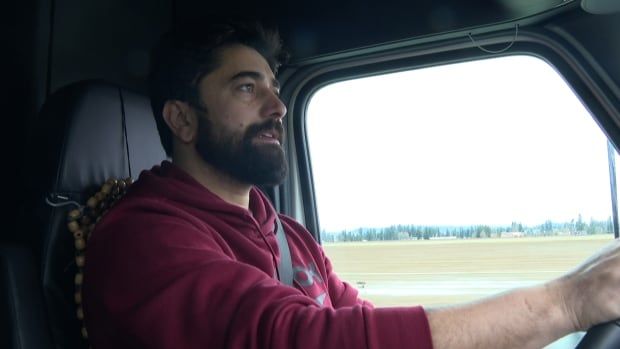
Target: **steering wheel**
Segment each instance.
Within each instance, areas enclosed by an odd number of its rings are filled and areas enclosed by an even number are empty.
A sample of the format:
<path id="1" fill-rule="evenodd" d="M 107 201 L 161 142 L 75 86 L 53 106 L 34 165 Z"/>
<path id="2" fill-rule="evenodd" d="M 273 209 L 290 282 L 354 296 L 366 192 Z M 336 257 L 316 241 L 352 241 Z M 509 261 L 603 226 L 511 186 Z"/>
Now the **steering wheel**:
<path id="1" fill-rule="evenodd" d="M 615 349 L 620 348 L 620 320 L 614 321 L 598 325 L 590 328 L 575 349 Z"/>

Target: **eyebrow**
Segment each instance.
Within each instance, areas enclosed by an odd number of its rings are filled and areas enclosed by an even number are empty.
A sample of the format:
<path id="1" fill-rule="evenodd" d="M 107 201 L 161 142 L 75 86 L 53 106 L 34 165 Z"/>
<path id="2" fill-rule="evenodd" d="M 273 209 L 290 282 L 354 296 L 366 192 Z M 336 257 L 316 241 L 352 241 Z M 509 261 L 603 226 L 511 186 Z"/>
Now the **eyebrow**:
<path id="1" fill-rule="evenodd" d="M 241 71 L 230 78 L 231 81 L 238 80 L 236 79 L 244 78 L 248 77 L 255 80 L 263 80 L 265 79 L 265 75 L 259 72 L 253 71 Z M 271 80 L 271 84 L 277 89 L 279 90 L 280 88 L 280 84 L 278 80 L 274 78 L 274 79 Z"/>

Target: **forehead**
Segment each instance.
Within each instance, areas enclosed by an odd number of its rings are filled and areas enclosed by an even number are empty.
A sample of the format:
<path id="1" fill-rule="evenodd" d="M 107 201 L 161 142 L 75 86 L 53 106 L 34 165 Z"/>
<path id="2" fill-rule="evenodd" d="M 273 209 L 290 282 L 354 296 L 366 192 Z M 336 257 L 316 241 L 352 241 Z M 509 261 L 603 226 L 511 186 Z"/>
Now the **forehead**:
<path id="1" fill-rule="evenodd" d="M 233 76 L 238 73 L 244 71 L 252 71 L 261 73 L 270 80 L 274 79 L 274 75 L 268 63 L 262 55 L 252 48 L 239 44 L 228 46 L 220 49 L 217 55 L 218 63 L 217 68 L 212 72 L 223 77 L 229 76 Z"/>

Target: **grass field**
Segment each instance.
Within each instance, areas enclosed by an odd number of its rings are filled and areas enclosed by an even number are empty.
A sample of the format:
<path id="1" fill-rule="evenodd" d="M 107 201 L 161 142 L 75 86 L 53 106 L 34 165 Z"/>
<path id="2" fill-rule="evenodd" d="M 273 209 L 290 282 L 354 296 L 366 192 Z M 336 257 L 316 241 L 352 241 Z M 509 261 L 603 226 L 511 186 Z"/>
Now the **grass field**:
<path id="1" fill-rule="evenodd" d="M 581 236 L 463 240 L 446 240 L 330 243 L 324 244 L 324 249 L 331 260 L 338 275 L 359 289 L 361 297 L 369 300 L 378 306 L 410 305 L 421 304 L 429 306 L 455 303 L 476 299 L 508 289 L 536 284 L 556 277 L 573 268 L 601 247 L 613 239 L 612 235 Z"/>

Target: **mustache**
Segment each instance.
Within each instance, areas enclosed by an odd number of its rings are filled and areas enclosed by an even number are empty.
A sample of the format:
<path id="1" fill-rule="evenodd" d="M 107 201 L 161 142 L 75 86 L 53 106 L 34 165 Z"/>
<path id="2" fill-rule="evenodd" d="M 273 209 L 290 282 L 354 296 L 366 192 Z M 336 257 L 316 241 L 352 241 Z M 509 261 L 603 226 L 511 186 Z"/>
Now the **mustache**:
<path id="1" fill-rule="evenodd" d="M 270 119 L 261 123 L 248 126 L 248 127 L 245 133 L 245 139 L 250 140 L 263 132 L 268 131 L 275 131 L 278 139 L 282 144 L 284 137 L 284 130 L 282 121 L 279 119 Z"/>

